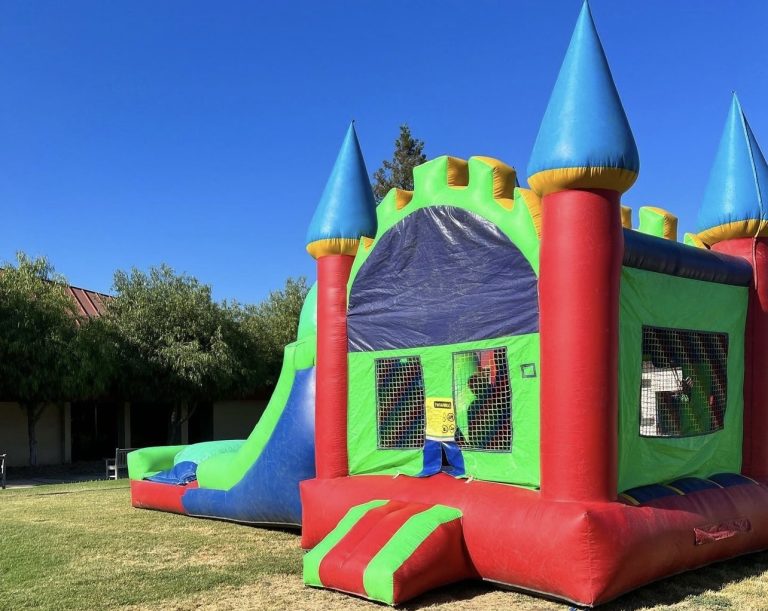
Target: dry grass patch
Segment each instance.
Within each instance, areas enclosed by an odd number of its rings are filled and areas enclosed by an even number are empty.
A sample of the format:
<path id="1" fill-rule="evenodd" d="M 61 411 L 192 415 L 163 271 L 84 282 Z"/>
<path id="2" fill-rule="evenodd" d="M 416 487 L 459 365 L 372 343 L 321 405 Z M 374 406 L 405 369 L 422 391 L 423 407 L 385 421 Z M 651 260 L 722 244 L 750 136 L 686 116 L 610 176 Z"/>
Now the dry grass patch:
<path id="1" fill-rule="evenodd" d="M 311 611 L 374 610 L 385 607 L 334 592 L 304 588 L 301 579 L 301 553 L 297 532 L 263 529 L 131 508 L 126 481 L 39 487 L 35 489 L 0 491 L 0 609 L 79 609 L 188 610 L 291 609 Z M 768 552 L 727 562 L 653 584 L 604 607 L 605 611 L 640 611 L 666 609 L 682 611 L 718 611 L 723 609 L 768 611 Z M 507 608 L 523 611 L 564 610 L 569 606 L 478 583 L 461 583 L 428 594 L 403 607 L 409 610 L 440 609 L 488 611 Z"/>
<path id="2" fill-rule="evenodd" d="M 166 609 L 177 611 L 204 609 L 210 611 L 232 611 L 270 609 L 295 609 L 305 611 L 373 611 L 387 607 L 332 591 L 305 588 L 299 575 L 288 574 L 258 578 L 254 583 L 238 588 L 221 588 L 176 601 Z M 494 589 L 485 584 L 464 583 L 448 587 L 421 597 L 411 605 L 406 605 L 398 608 L 407 610 L 426 609 L 449 609 L 458 611 L 493 610 L 507 608 L 523 611 L 566 610 L 568 606 L 540 600 L 520 594 Z M 150 604 L 130 607 L 131 611 L 152 611 Z"/>

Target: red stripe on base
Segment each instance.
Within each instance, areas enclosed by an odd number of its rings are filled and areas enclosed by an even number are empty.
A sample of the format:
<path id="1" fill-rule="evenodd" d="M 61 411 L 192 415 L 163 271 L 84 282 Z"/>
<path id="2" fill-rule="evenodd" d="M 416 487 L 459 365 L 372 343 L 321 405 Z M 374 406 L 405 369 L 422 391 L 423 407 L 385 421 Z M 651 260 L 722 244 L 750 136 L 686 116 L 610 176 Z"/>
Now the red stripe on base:
<path id="1" fill-rule="evenodd" d="M 186 491 L 198 487 L 197 480 L 185 486 L 181 486 L 143 480 L 131 480 L 131 501 L 133 507 L 157 510 L 181 514 L 187 514 L 181 500 Z"/>
<path id="2" fill-rule="evenodd" d="M 319 576 L 324 586 L 343 591 L 362 595 L 366 594 L 363 581 L 365 569 L 373 558 L 410 517 L 427 509 L 427 505 L 416 503 L 406 503 L 399 501 L 390 501 L 385 505 L 368 511 L 321 561 L 319 569 Z"/>
<path id="3" fill-rule="evenodd" d="M 478 578 L 477 573 L 471 562 L 463 540 L 462 521 L 458 518 L 441 525 L 427 537 L 395 572 L 393 578 L 393 604 L 399 604 L 432 589 L 467 579 Z"/>

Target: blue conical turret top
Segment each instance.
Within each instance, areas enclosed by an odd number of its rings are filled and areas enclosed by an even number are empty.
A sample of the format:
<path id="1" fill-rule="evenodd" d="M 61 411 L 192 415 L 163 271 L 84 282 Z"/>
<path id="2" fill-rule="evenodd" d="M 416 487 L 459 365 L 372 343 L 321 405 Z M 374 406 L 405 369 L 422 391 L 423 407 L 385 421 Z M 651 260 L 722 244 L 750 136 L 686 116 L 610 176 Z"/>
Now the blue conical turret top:
<path id="1" fill-rule="evenodd" d="M 536 139 L 528 167 L 529 185 L 541 195 L 572 188 L 603 188 L 624 192 L 633 184 L 639 171 L 639 158 L 634 138 L 617 91 L 586 0 L 582 8 Z"/>
<path id="2" fill-rule="evenodd" d="M 711 245 L 722 240 L 768 234 L 767 222 L 768 166 L 743 112 L 735 92 L 705 193 L 698 219 L 699 238 L 705 243 Z"/>
<path id="3" fill-rule="evenodd" d="M 307 250 L 315 258 L 336 254 L 355 255 L 361 236 L 374 237 L 377 229 L 376 206 L 364 160 L 355 130 L 353 121 L 348 129 L 327 184 L 315 212 L 307 233 Z"/>

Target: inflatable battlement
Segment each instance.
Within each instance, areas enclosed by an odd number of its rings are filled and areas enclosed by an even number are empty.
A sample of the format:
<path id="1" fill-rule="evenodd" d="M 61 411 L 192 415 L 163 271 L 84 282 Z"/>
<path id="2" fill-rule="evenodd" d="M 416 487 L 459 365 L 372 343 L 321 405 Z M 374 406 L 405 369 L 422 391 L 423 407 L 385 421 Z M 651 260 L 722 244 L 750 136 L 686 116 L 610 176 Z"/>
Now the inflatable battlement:
<path id="1" fill-rule="evenodd" d="M 467 160 L 449 156 L 441 156 L 421 164 L 413 169 L 414 191 L 394 188 L 390 190 L 377 207 L 378 222 L 386 225 L 392 209 L 399 211 L 405 210 L 415 200 L 417 204 L 426 202 L 455 201 L 456 190 L 469 190 L 468 198 L 491 205 L 495 204 L 511 212 L 516 204 L 527 208 L 527 214 L 520 216 L 528 218 L 533 222 L 537 237 L 541 237 L 541 199 L 533 190 L 519 187 L 516 170 L 502 161 L 487 156 L 474 156 Z M 620 211 L 622 227 L 677 243 L 678 218 L 671 212 L 658 206 L 642 206 L 638 209 L 639 225 L 633 228 L 631 207 L 622 205 Z M 683 244 L 701 248 L 709 248 L 696 234 L 686 233 Z M 373 245 L 374 238 L 363 236 L 362 242 L 366 250 Z M 415 198 L 414 190 L 419 193 Z M 404 215 L 414 208 L 409 208 Z"/>
<path id="2" fill-rule="evenodd" d="M 414 168 L 414 191 L 392 189 L 376 208 L 377 230 L 375 235 L 362 238 L 362 255 L 356 260 L 352 270 L 352 279 L 356 276 L 358 268 L 362 266 L 372 251 L 376 250 L 378 241 L 394 227 L 406 223 L 405 219 L 429 208 L 448 206 L 455 209 L 462 209 L 481 218 L 489 218 L 508 235 L 513 237 L 534 269 L 538 266 L 538 245 L 541 229 L 541 211 L 539 197 L 531 190 L 518 187 L 515 169 L 495 158 L 477 156 L 466 160 L 448 156 L 441 156 Z"/>

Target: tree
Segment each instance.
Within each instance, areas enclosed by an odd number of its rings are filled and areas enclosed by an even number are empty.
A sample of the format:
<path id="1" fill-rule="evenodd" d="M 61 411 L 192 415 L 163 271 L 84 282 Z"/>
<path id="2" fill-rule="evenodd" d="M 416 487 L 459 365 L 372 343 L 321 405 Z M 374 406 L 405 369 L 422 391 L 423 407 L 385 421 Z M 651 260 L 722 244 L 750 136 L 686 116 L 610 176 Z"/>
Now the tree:
<path id="1" fill-rule="evenodd" d="M 80 319 L 72 350 L 73 355 L 77 364 L 77 377 L 79 381 L 75 398 L 82 399 L 95 399 L 114 393 L 121 368 L 118 351 L 118 341 L 108 319 L 99 316 Z"/>
<path id="2" fill-rule="evenodd" d="M 130 273 L 116 271 L 114 278 L 115 297 L 108 305 L 107 322 L 115 339 L 121 370 L 119 382 L 124 397 L 163 401 L 172 405 L 168 426 L 168 443 L 179 443 L 182 423 L 191 416 L 199 402 L 217 399 L 224 389 L 231 386 L 231 379 L 237 365 L 232 350 L 225 339 L 225 330 L 231 326 L 226 310 L 212 299 L 211 288 L 192 277 L 176 273 L 166 265 L 150 268 L 148 274 L 134 268 Z"/>
<path id="3" fill-rule="evenodd" d="M 301 277 L 297 279 L 288 278 L 283 289 L 272 291 L 264 301 L 257 305 L 243 307 L 238 315 L 249 347 L 247 360 L 257 359 L 259 366 L 251 365 L 249 371 L 258 373 L 260 386 L 269 388 L 275 385 L 281 369 L 284 349 L 286 345 L 296 340 L 300 314 L 308 292 L 306 279 Z"/>
<path id="4" fill-rule="evenodd" d="M 383 160 L 382 167 L 374 172 L 372 188 L 377 202 L 381 201 L 392 188 L 397 188 L 407 190 L 413 190 L 413 168 L 425 162 L 427 157 L 423 154 L 424 145 L 423 141 L 412 137 L 410 129 L 407 124 L 401 124 L 399 137 L 395 141 L 395 148 L 392 160 Z"/>
<path id="5" fill-rule="evenodd" d="M 76 346 L 79 319 L 75 302 L 68 293 L 65 279 L 56 273 L 52 265 L 44 258 L 30 258 L 22 253 L 17 253 L 16 263 L 7 263 L 0 274 L 0 387 L 0 396 L 17 401 L 26 413 L 29 450 L 29 465 L 37 465 L 37 449 L 36 426 L 48 404 L 73 397 L 84 390 L 86 377 L 78 364 L 79 351 Z"/>

